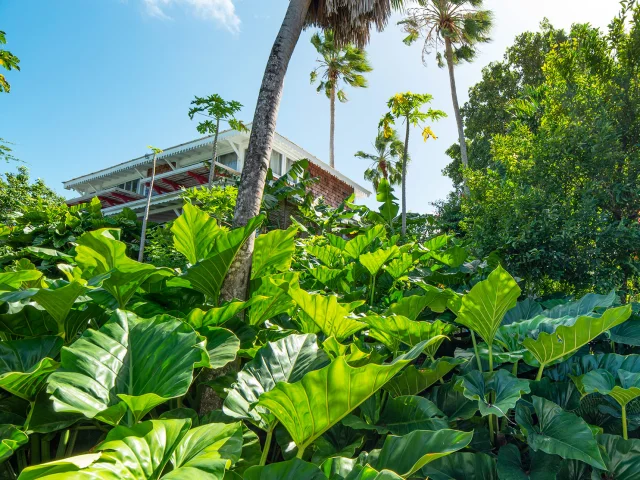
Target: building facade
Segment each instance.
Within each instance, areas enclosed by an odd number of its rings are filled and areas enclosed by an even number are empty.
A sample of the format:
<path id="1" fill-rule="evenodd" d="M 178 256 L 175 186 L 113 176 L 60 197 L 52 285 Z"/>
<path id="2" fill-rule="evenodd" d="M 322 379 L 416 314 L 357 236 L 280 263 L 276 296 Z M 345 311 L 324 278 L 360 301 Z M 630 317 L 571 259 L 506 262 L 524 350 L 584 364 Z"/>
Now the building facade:
<path id="1" fill-rule="evenodd" d="M 209 136 L 165 149 L 156 159 L 156 171 L 150 211 L 150 220 L 156 222 L 169 221 L 180 214 L 183 200 L 180 195 L 182 188 L 193 188 L 207 183 L 211 161 L 213 137 Z M 87 202 L 96 197 L 101 201 L 104 215 L 113 215 L 128 207 L 141 216 L 145 208 L 152 170 L 152 153 L 110 167 L 63 182 L 64 188 L 76 191 L 78 196 L 66 201 L 71 205 Z M 294 162 L 305 158 L 309 160 L 309 172 L 314 177 L 320 180 L 310 188 L 314 196 L 322 196 L 329 205 L 336 206 L 353 193 L 358 198 L 368 197 L 370 192 L 286 138 L 276 133 L 270 161 L 270 166 L 275 177 L 285 174 Z M 220 180 L 238 177 L 242 171 L 249 141 L 249 133 L 228 130 L 220 133 L 218 139 L 217 174 L 221 171 Z"/>

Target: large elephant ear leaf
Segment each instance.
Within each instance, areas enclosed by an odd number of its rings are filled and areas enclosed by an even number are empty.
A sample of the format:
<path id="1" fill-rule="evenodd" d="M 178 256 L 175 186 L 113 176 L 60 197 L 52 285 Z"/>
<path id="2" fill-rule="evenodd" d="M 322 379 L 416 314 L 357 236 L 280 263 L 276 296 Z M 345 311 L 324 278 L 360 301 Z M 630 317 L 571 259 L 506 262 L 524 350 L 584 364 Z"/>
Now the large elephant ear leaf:
<path id="1" fill-rule="evenodd" d="M 386 231 L 383 225 L 377 225 L 349 240 L 345 245 L 343 251 L 349 256 L 354 259 L 357 259 L 372 243 L 376 238 L 383 239 L 386 237 Z"/>
<path id="2" fill-rule="evenodd" d="M 393 245 L 392 247 L 385 249 L 378 249 L 372 252 L 361 254 L 358 258 L 360 262 L 368 271 L 373 277 L 377 276 L 383 266 L 393 259 L 400 255 L 400 251 L 397 246 Z"/>
<path id="3" fill-rule="evenodd" d="M 173 419 L 171 420 L 153 420 L 140 423 L 132 427 L 119 426 L 110 431 L 104 441 L 95 448 L 102 453 L 79 456 L 26 468 L 21 475 L 20 479 L 99 478 L 117 478 L 121 480 L 161 480 L 193 478 L 222 479 L 226 468 L 232 465 L 239 458 L 242 447 L 242 428 L 240 424 L 209 424 L 190 430 L 191 419 Z"/>
<path id="4" fill-rule="evenodd" d="M 626 321 L 631 316 L 631 306 L 627 305 L 606 310 L 603 315 L 599 317 L 585 316 L 579 317 L 572 326 L 560 326 L 552 333 L 541 332 L 537 339 L 526 338 L 523 343 L 525 347 L 531 354 L 542 368 L 557 360 L 565 358 L 606 331 Z"/>
<path id="5" fill-rule="evenodd" d="M 532 396 L 533 411 L 521 401 L 516 407 L 516 420 L 525 436 L 530 447 L 535 451 L 541 450 L 546 453 L 559 456 L 566 459 L 572 459 L 582 461 L 596 468 L 607 469 L 592 430 L 583 419 L 571 413 L 565 411 L 555 403 L 540 397 Z M 538 424 L 534 424 L 533 417 L 534 411 L 538 420 Z"/>
<path id="6" fill-rule="evenodd" d="M 296 458 L 293 459 L 264 466 L 254 466 L 247 469 L 244 475 L 244 480 L 326 480 L 326 478 L 318 466 Z"/>
<path id="7" fill-rule="evenodd" d="M 640 470 L 640 439 L 634 439 L 625 440 L 619 436 L 606 434 L 598 435 L 598 442 L 604 449 L 607 455 L 605 456 L 607 466 L 606 471 L 598 471 L 599 476 L 593 478 L 613 478 L 617 480 L 634 480 Z"/>
<path id="8" fill-rule="evenodd" d="M 38 270 L 29 269 L 27 270 L 22 270 L 6 272 L 0 272 L 0 291 L 12 291 L 20 288 L 24 283 L 37 281 L 44 275 Z"/>
<path id="9" fill-rule="evenodd" d="M 232 386 L 224 403 L 223 409 L 226 414 L 234 418 L 248 420 L 265 430 L 272 430 L 277 422 L 275 417 L 263 408 L 253 406 L 262 394 L 271 390 L 280 382 L 297 382 L 308 372 L 324 367 L 330 361 L 324 351 L 318 348 L 316 335 L 311 334 L 305 335 L 290 335 L 277 341 L 268 343 L 259 350 L 253 360 L 247 363 L 237 377 L 237 382 Z"/>
<path id="10" fill-rule="evenodd" d="M 388 315 L 394 314 L 406 317 L 412 320 L 416 320 L 422 311 L 427 307 L 436 312 L 441 313 L 445 311 L 447 307 L 447 302 L 450 298 L 452 293 L 446 290 L 441 290 L 436 287 L 432 287 L 426 291 L 424 295 L 413 295 L 405 297 L 390 306 L 387 312 Z"/>
<path id="11" fill-rule="evenodd" d="M 213 303 L 217 304 L 221 287 L 229 269 L 240 249 L 249 238 L 262 223 L 265 217 L 260 215 L 251 219 L 245 226 L 228 231 L 221 232 L 216 236 L 214 246 L 208 253 L 208 257 L 189 268 L 186 274 L 182 277 L 190 282 L 192 288 L 203 293 L 212 299 Z"/>
<path id="12" fill-rule="evenodd" d="M 133 314 L 119 311 L 99 330 L 88 329 L 72 346 L 62 348 L 61 368 L 49 377 L 47 391 L 53 397 L 55 410 L 63 412 L 76 412 L 116 426 L 129 408 L 136 422 L 154 407 L 170 399 L 185 395 L 192 381 L 194 365 L 202 360 L 203 350 L 200 339 L 193 329 L 180 320 L 167 316 L 159 316 L 149 319 L 138 318 Z"/>
<path id="13" fill-rule="evenodd" d="M 342 341 L 365 327 L 364 323 L 348 317 L 350 312 L 346 305 L 338 303 L 337 297 L 317 294 L 312 295 L 299 288 L 290 288 L 289 293 L 300 309 L 300 314 L 305 322 L 311 322 L 318 326 L 327 337 L 334 336 L 338 341 Z"/>
<path id="14" fill-rule="evenodd" d="M 344 357 L 339 357 L 326 367 L 307 373 L 300 381 L 293 383 L 279 383 L 271 390 L 261 395 L 258 402 L 259 406 L 269 409 L 288 431 L 298 448 L 303 450 L 321 435 L 351 412 L 377 391 L 406 365 L 420 354 L 425 345 L 419 344 L 406 354 L 395 359 L 392 363 L 383 365 L 369 364 L 356 368 L 349 365 Z M 341 388 L 334 388 L 337 384 Z"/>
<path id="15" fill-rule="evenodd" d="M 28 442 L 28 438 L 25 433 L 13 425 L 8 425 L 0 425 L 0 464 L 10 457 L 11 457 L 16 450 Z"/>
<path id="16" fill-rule="evenodd" d="M 409 366 L 387 383 L 384 387 L 393 397 L 419 394 L 441 379 L 457 366 L 465 362 L 460 358 L 441 357 L 425 367 L 421 368 L 417 368 L 413 365 Z"/>
<path id="17" fill-rule="evenodd" d="M 550 455 L 540 451 L 530 451 L 530 467 L 526 468 L 522 462 L 520 452 L 515 444 L 508 444 L 500 448 L 498 453 L 497 468 L 498 475 L 501 480 L 556 480 L 561 464 L 561 458 L 555 455 Z"/>
<path id="18" fill-rule="evenodd" d="M 496 462 L 492 457 L 484 453 L 458 452 L 439 458 L 428 464 L 420 470 L 420 476 L 428 478 L 430 480 L 453 480 L 457 479 L 472 480 L 503 480 L 502 477 L 498 477 L 496 470 Z"/>
<path id="19" fill-rule="evenodd" d="M 40 337 L 0 342 L 0 387 L 12 394 L 29 401 L 33 401 L 46 380 L 48 375 L 58 369 L 58 363 L 52 359 L 56 358 L 62 346 L 62 338 L 55 336 L 44 336 Z"/>
<path id="20" fill-rule="evenodd" d="M 183 206 L 183 213 L 173 223 L 171 227 L 171 232 L 173 233 L 174 245 L 177 250 L 184 255 L 189 263 L 193 265 L 209 257 L 213 248 L 214 248 L 217 235 L 222 231 L 214 218 L 199 208 L 186 201 Z"/>
<path id="21" fill-rule="evenodd" d="M 597 308 L 607 308 L 613 305 L 618 298 L 614 289 L 608 295 L 602 295 L 591 293 L 587 294 L 579 300 L 558 305 L 541 313 L 548 318 L 561 318 L 566 316 L 573 317 L 577 317 L 589 314 Z"/>
<path id="22" fill-rule="evenodd" d="M 157 268 L 152 265 L 138 262 L 131 259 L 126 255 L 126 244 L 114 238 L 110 229 L 106 228 L 84 233 L 78 239 L 76 249 L 76 262 L 84 272 L 100 279 L 101 286 L 114 297 L 120 308 L 124 308 L 138 288 L 153 275 L 167 276 L 173 276 L 172 270 L 165 268 Z"/>
<path id="23" fill-rule="evenodd" d="M 517 402 L 523 394 L 530 392 L 529 382 L 526 380 L 519 379 L 507 371 L 502 369 L 494 372 L 484 373 L 475 370 L 460 378 L 457 384 L 458 388 L 461 388 L 465 397 L 477 401 L 481 415 L 484 416 L 491 414 L 498 416 L 507 416 L 508 410 L 514 408 Z"/>
<path id="24" fill-rule="evenodd" d="M 521 291 L 513 277 L 499 265 L 489 276 L 486 280 L 477 283 L 462 299 L 462 304 L 456 321 L 480 335 L 491 348 L 497 331 L 506 313 L 515 306 Z"/>
<path id="25" fill-rule="evenodd" d="M 285 230 L 274 230 L 265 234 L 260 235 L 256 238 L 252 261 L 251 279 L 261 277 L 268 274 L 286 271 L 290 269 L 293 254 L 295 250 L 295 237 L 298 231 L 297 227 L 293 226 Z"/>
<path id="26" fill-rule="evenodd" d="M 462 449 L 469 445 L 473 437 L 473 432 L 465 432 L 454 430 L 444 429 L 436 431 L 417 430 L 403 436 L 387 436 L 379 455 L 373 467 L 379 470 L 387 469 L 395 472 L 406 479 L 432 461 Z"/>
<path id="27" fill-rule="evenodd" d="M 261 277 L 260 284 L 253 294 L 249 302 L 250 306 L 248 316 L 250 325 L 260 325 L 269 319 L 286 312 L 295 307 L 295 303 L 288 294 L 292 281 L 297 281 L 297 275 L 289 277 L 291 278 L 280 278 L 276 276 Z"/>

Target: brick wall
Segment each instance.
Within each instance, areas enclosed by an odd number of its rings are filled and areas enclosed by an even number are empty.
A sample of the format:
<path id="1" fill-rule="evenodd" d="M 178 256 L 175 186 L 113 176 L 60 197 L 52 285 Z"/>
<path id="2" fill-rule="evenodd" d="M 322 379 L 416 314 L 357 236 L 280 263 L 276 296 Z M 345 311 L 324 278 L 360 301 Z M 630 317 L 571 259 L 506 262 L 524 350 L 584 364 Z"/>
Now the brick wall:
<path id="1" fill-rule="evenodd" d="M 311 187 L 311 192 L 317 196 L 322 196 L 329 205 L 336 207 L 353 193 L 354 189 L 351 186 L 312 163 L 309 163 L 309 172 L 311 176 L 319 178 L 319 181 Z"/>

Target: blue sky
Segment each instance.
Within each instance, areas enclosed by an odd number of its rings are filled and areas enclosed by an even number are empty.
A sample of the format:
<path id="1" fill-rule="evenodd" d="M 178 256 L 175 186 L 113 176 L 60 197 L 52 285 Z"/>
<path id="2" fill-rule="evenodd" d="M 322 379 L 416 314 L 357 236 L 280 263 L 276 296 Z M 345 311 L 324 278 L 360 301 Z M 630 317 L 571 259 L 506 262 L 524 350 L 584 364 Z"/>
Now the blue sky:
<path id="1" fill-rule="evenodd" d="M 7 32 L 7 48 L 21 59 L 22 72 L 7 72 L 12 93 L 0 95 L 0 136 L 15 143 L 13 153 L 27 164 L 33 177 L 41 177 L 58 192 L 71 198 L 73 193 L 62 189 L 62 181 L 145 154 L 147 144 L 165 148 L 198 137 L 194 123 L 186 115 L 193 96 L 217 93 L 245 104 L 240 119 L 251 121 L 266 59 L 289 2 L 281 0 L 0 0 L 0 30 Z M 352 155 L 358 150 L 370 150 L 387 99 L 397 91 L 427 92 L 434 96 L 433 107 L 445 110 L 450 117 L 432 125 L 439 139 L 423 145 L 416 130 L 413 139 L 408 184 L 408 208 L 414 212 L 432 211 L 431 202 L 445 197 L 450 189 L 450 181 L 440 173 L 449 160 L 444 152 L 457 138 L 446 71 L 438 69 L 432 57 L 425 68 L 421 61 L 421 46 L 405 47 L 395 16 L 383 33 L 374 34 L 368 51 L 374 71 L 369 74 L 369 89 L 348 90 L 350 102 L 337 105 L 336 168 L 369 189 L 361 175 L 368 164 Z M 588 22 L 604 28 L 618 10 L 618 0 L 487 0 L 496 17 L 492 43 L 482 46 L 481 56 L 472 64 L 461 66 L 456 71 L 461 102 L 467 99 L 467 89 L 480 79 L 482 66 L 499 59 L 518 33 L 535 29 L 545 15 L 557 26 L 568 28 L 573 22 Z M 300 40 L 288 70 L 277 130 L 321 159 L 328 159 L 329 101 L 309 84 L 309 73 L 314 67 L 316 53 L 308 41 L 314 30 L 306 30 Z M 0 171 L 12 170 L 14 165 L 0 165 Z"/>

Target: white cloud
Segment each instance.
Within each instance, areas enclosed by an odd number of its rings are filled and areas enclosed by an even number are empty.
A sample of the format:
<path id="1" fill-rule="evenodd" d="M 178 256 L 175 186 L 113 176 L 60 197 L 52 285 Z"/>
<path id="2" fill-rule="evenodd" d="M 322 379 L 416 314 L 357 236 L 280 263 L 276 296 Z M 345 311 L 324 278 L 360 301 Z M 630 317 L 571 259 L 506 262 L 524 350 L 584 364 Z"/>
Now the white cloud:
<path id="1" fill-rule="evenodd" d="M 212 20 L 224 27 L 233 32 L 239 32 L 240 20 L 235 11 L 235 7 L 232 0 L 142 0 L 149 15 L 160 18 L 168 19 L 171 17 L 164 11 L 171 6 L 184 6 L 192 10 L 198 16 L 204 19 Z"/>

